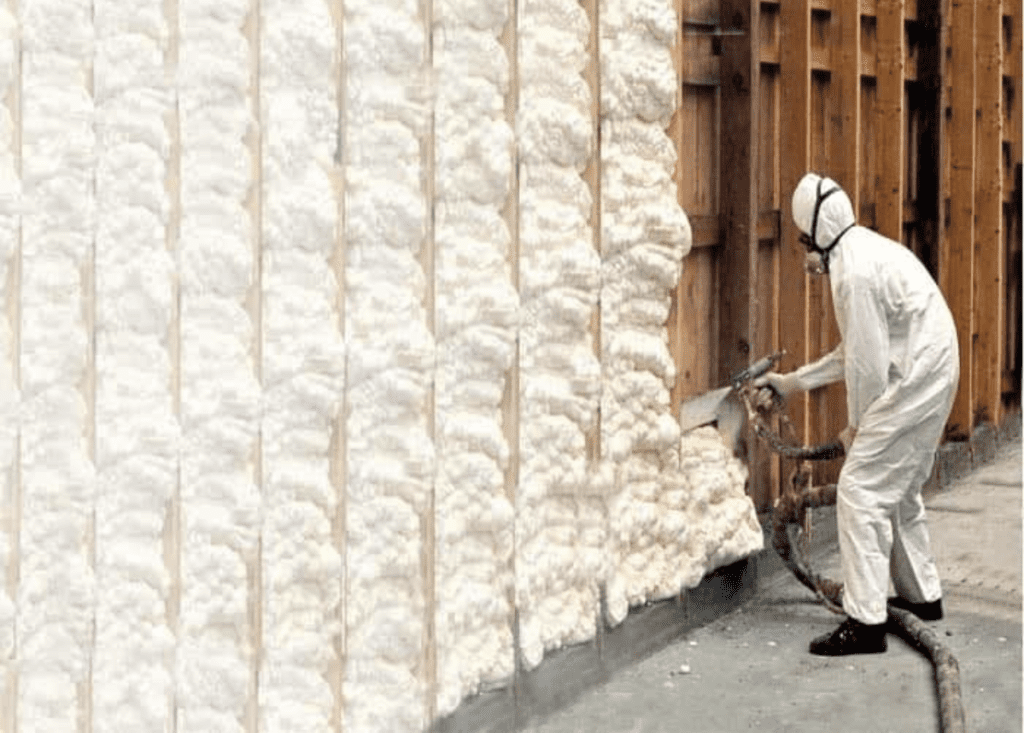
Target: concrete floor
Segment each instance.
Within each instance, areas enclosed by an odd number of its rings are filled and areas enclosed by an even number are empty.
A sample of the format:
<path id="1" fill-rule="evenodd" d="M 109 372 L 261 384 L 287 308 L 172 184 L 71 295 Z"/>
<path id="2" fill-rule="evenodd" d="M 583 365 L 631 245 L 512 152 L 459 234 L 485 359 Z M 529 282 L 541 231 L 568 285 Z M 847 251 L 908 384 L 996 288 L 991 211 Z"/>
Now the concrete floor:
<path id="1" fill-rule="evenodd" d="M 837 658 L 814 657 L 807 652 L 808 640 L 835 627 L 842 618 L 827 611 L 788 573 L 762 589 L 743 607 L 691 632 L 661 651 L 615 674 L 607 683 L 586 692 L 571 705 L 543 720 L 527 721 L 527 733 L 626 733 L 766 731 L 852 733 L 932 733 L 940 728 L 932 667 L 923 656 L 891 633 L 886 654 Z M 944 585 L 946 618 L 932 625 L 959 660 L 963 699 L 969 733 L 1005 733 L 1022 730 L 1021 481 L 1021 445 L 1002 446 L 993 462 L 961 478 L 927 499 L 932 540 Z M 831 578 L 840 578 L 837 549 L 833 548 L 814 565 Z"/>

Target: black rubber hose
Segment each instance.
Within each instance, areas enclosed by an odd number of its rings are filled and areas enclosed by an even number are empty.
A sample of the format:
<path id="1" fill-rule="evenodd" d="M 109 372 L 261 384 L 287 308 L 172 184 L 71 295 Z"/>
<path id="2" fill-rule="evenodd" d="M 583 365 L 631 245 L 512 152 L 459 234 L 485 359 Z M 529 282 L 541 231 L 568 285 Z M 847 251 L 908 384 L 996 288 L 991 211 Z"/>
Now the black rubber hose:
<path id="1" fill-rule="evenodd" d="M 773 547 L 796 578 L 813 592 L 833 612 L 842 612 L 842 584 L 816 574 L 806 563 L 790 535 L 790 526 L 800 527 L 800 520 L 805 509 L 834 505 L 836 500 L 836 484 L 805 488 L 799 493 L 782 497 L 774 504 L 771 518 Z M 940 710 L 940 733 L 965 733 L 966 729 L 958 662 L 948 648 L 942 644 L 934 632 L 909 611 L 888 605 L 887 609 L 890 626 L 910 644 L 925 653 L 933 664 Z"/>
<path id="2" fill-rule="evenodd" d="M 805 446 L 793 445 L 786 443 L 760 420 L 755 422 L 754 429 L 757 436 L 766 442 L 773 451 L 784 457 L 799 460 L 830 460 L 844 456 L 845 452 L 842 443 L 838 440 L 815 446 Z"/>
<path id="3" fill-rule="evenodd" d="M 922 651 L 928 656 L 934 667 L 940 708 L 940 733 L 965 733 L 966 729 L 964 708 L 962 702 L 959 668 L 958 662 L 949 649 L 940 642 L 938 636 L 911 612 L 895 607 L 890 604 L 887 608 L 890 623 L 908 643 Z"/>

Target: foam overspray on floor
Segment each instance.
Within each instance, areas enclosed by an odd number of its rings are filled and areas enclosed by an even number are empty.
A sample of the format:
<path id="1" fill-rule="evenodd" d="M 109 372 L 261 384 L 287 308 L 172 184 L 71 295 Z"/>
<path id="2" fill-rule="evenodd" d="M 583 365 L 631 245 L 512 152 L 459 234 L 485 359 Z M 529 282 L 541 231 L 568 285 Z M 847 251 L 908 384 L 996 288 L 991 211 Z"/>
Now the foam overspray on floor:
<path id="1" fill-rule="evenodd" d="M 517 669 L 533 669 L 554 649 L 593 639 L 602 625 L 621 623 L 629 608 L 695 586 L 706 572 L 760 549 L 762 536 L 744 486 L 747 471 L 710 428 L 681 436 L 669 395 L 676 376 L 665 323 L 692 236 L 675 191 L 676 150 L 665 132 L 678 104 L 678 14 L 671 0 L 124 0 L 0 0 L 0 731 L 419 731 L 478 691 L 508 685 Z"/>

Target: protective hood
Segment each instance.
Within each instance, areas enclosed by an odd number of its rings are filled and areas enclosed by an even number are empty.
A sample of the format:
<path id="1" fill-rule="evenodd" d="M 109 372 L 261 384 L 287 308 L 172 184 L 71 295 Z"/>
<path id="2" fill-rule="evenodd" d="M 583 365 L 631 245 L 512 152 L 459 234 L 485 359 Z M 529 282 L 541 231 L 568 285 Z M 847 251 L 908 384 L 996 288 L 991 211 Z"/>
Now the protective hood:
<path id="1" fill-rule="evenodd" d="M 813 216 L 819 193 L 819 180 L 821 183 L 820 194 L 825 197 L 821 203 L 818 213 L 817 227 L 814 233 L 814 245 L 820 249 L 826 249 L 842 233 L 856 223 L 852 205 L 848 196 L 834 180 L 822 177 L 815 173 L 808 173 L 801 180 L 795 190 L 792 199 L 792 212 L 795 224 L 804 234 L 811 235 L 813 226 Z M 836 188 L 834 193 L 828 193 Z"/>

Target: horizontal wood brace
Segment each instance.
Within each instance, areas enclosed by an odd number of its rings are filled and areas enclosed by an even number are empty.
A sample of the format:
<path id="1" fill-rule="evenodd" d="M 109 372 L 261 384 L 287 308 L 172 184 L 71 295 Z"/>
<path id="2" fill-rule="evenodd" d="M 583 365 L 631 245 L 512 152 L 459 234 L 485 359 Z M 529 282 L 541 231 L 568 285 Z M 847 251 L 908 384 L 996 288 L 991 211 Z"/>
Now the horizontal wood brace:
<path id="1" fill-rule="evenodd" d="M 719 246 L 723 240 L 724 218 L 719 215 L 695 215 L 689 217 L 691 228 L 693 248 L 702 248 Z M 759 212 L 757 223 L 757 237 L 759 241 L 778 241 L 780 234 L 780 210 L 773 209 Z"/>

